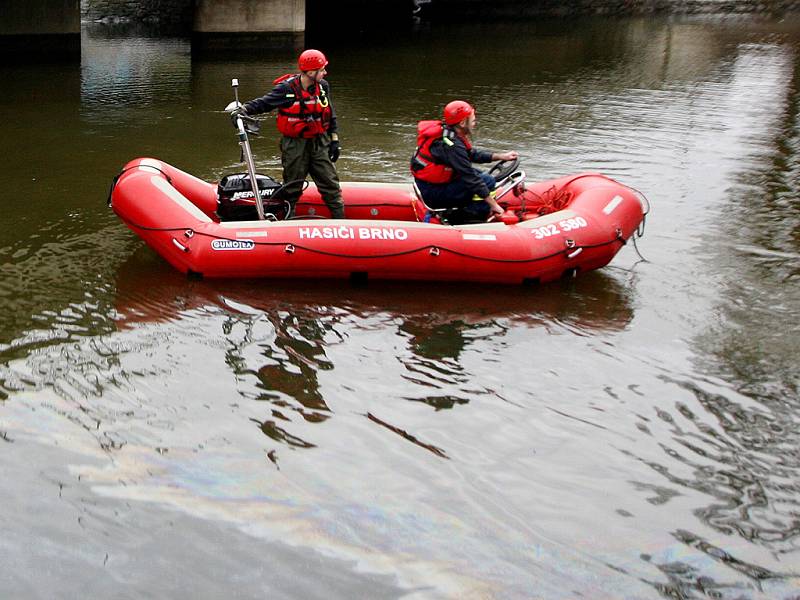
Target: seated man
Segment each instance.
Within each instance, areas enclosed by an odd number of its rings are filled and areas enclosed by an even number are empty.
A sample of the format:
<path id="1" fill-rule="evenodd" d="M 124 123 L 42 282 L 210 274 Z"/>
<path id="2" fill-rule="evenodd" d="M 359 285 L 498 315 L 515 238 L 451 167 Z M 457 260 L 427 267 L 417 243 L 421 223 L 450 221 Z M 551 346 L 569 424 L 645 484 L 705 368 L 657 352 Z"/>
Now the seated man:
<path id="1" fill-rule="evenodd" d="M 465 101 L 456 100 L 447 104 L 444 109 L 444 123 L 432 120 L 418 122 L 418 146 L 411 160 L 411 170 L 418 188 L 426 205 L 431 208 L 461 208 L 463 214 L 459 221 L 483 221 L 492 213 L 500 215 L 504 212 L 491 193 L 496 183 L 493 177 L 472 167 L 472 163 L 487 163 L 499 160 L 515 160 L 519 154 L 515 151 L 499 153 L 473 148 L 471 138 L 477 121 L 474 108 Z"/>

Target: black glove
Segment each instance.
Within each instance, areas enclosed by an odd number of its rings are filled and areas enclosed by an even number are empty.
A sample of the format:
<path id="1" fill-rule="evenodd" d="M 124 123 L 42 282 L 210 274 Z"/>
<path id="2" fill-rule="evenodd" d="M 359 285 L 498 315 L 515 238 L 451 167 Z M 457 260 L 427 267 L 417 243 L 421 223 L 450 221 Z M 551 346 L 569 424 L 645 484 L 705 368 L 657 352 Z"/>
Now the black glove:
<path id="1" fill-rule="evenodd" d="M 235 127 L 237 126 L 237 118 L 241 116 L 247 116 L 247 109 L 242 105 L 233 109 L 230 113 L 230 117 L 232 122 Z"/>
<path id="2" fill-rule="evenodd" d="M 328 150 L 328 155 L 331 161 L 335 163 L 338 159 L 340 155 L 340 144 L 338 140 L 334 140 L 330 142 Z"/>

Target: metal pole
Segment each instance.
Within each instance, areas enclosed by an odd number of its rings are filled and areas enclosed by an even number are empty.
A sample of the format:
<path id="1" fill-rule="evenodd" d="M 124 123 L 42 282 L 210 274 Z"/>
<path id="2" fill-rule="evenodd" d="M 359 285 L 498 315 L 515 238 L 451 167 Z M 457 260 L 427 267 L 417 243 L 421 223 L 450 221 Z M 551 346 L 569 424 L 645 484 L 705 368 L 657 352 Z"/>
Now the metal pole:
<path id="1" fill-rule="evenodd" d="M 255 204 L 258 216 L 260 220 L 265 220 L 265 216 L 258 188 L 254 161 L 245 127 L 241 117 L 237 115 L 236 122 L 238 131 L 239 143 L 243 151 L 250 179 L 251 185 L 254 195 Z M 234 89 L 236 105 L 239 106 L 238 91 L 238 79 L 234 78 L 231 85 Z"/>

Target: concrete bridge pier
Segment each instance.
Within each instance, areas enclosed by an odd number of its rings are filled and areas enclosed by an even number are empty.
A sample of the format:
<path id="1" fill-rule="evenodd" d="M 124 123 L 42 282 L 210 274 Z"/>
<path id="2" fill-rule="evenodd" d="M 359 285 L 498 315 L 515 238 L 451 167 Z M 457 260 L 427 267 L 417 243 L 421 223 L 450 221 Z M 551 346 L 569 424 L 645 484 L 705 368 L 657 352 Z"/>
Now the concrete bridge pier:
<path id="1" fill-rule="evenodd" d="M 305 0 L 195 0 L 195 7 L 192 37 L 192 53 L 211 54 L 216 51 L 274 49 L 291 47 L 298 48 L 303 47 L 306 17 Z"/>
<path id="2" fill-rule="evenodd" d="M 33 0 L 17 1 L 3 0 L 0 15 L 0 61 L 21 62 L 28 60 L 76 60 L 80 55 L 80 0 Z"/>

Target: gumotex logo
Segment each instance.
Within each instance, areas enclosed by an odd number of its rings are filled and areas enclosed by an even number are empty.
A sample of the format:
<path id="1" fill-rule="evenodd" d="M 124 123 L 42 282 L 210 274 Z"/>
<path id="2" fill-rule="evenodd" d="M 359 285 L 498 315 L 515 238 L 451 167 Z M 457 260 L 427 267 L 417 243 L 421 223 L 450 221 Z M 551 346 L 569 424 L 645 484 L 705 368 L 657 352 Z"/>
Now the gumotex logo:
<path id="1" fill-rule="evenodd" d="M 253 250 L 255 247 L 255 242 L 251 240 L 245 240 L 247 239 L 239 240 L 216 239 L 211 242 L 211 246 L 213 250 Z"/>

